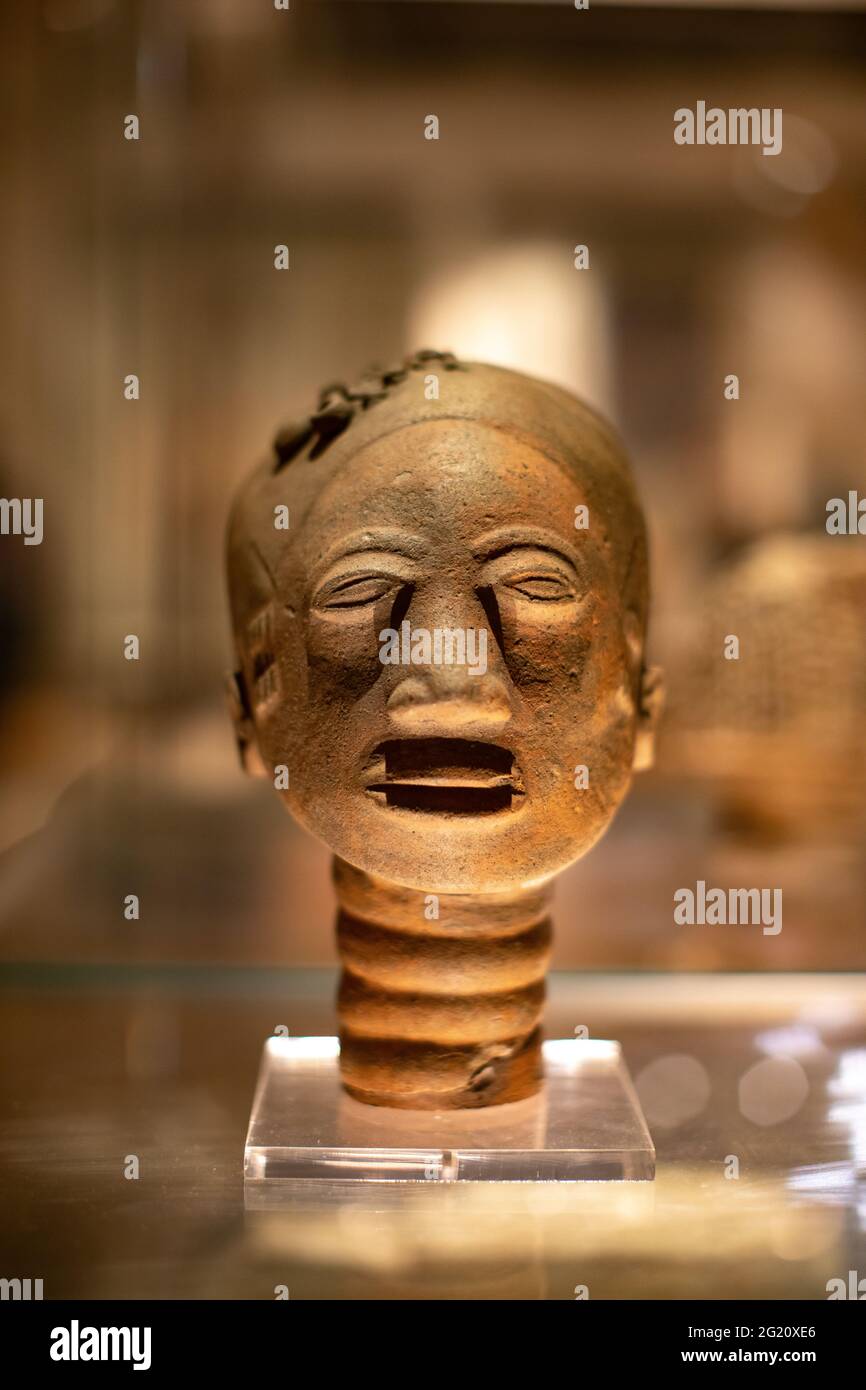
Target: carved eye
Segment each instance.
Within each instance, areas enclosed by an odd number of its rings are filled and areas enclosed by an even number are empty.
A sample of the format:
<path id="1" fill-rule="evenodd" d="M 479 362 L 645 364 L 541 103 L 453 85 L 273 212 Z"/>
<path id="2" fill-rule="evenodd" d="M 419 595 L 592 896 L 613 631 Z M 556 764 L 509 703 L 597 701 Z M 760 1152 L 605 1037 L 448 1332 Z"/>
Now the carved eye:
<path id="1" fill-rule="evenodd" d="M 362 575 L 348 577 L 337 581 L 322 594 L 317 601 L 317 606 L 326 610 L 340 610 L 362 607 L 380 600 L 393 590 L 395 582 L 393 577 L 381 575 Z"/>
<path id="2" fill-rule="evenodd" d="M 544 573 L 533 572 L 507 578 L 503 581 L 506 586 L 528 599 L 536 601 L 558 602 L 574 597 L 574 589 L 564 576 L 554 572 Z"/>

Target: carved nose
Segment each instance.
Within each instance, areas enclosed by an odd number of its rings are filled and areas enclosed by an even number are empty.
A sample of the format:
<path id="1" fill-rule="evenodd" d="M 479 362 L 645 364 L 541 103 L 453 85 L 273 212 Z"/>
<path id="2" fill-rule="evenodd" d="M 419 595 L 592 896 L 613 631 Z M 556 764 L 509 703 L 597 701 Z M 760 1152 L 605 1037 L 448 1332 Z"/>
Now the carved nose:
<path id="1" fill-rule="evenodd" d="M 471 725 L 497 729 L 509 721 L 512 711 L 505 684 L 492 672 L 482 677 L 472 677 L 458 671 L 437 668 L 430 672 L 408 676 L 393 690 L 386 704 L 392 722 L 400 727 L 416 729 L 431 728 L 458 728 Z"/>

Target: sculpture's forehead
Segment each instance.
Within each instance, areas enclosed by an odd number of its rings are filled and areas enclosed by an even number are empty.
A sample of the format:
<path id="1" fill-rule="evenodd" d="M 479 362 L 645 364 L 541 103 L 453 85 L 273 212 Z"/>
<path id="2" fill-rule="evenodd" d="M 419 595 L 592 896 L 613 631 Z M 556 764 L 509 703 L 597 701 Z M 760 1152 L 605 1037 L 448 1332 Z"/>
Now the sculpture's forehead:
<path id="1" fill-rule="evenodd" d="M 636 569 L 632 557 L 643 526 L 625 462 L 606 428 L 585 412 L 554 430 L 538 411 L 530 426 L 516 423 L 514 409 L 482 418 L 457 414 L 398 422 L 351 448 L 353 426 L 319 457 L 314 452 L 282 469 L 261 474 L 237 505 L 230 533 L 232 607 L 239 622 L 259 604 L 267 585 L 301 582 L 361 530 L 383 528 L 419 536 L 427 553 L 456 560 L 482 534 L 504 525 L 545 526 L 579 546 L 589 562 L 603 563 L 618 585 L 637 582 L 637 603 L 645 605 L 645 579 L 640 558 Z M 290 529 L 274 529 L 275 508 L 291 513 Z M 578 532 L 577 509 L 587 513 Z"/>
<path id="2" fill-rule="evenodd" d="M 460 419 L 443 419 L 404 426 L 365 446 L 323 478 L 304 515 L 304 529 L 315 533 L 319 542 L 344 527 L 406 521 L 431 530 L 470 527 L 475 520 L 494 519 L 503 511 L 512 522 L 529 521 L 560 514 L 564 523 L 573 527 L 573 506 L 582 499 L 580 472 L 555 459 L 531 441 L 484 422 Z"/>

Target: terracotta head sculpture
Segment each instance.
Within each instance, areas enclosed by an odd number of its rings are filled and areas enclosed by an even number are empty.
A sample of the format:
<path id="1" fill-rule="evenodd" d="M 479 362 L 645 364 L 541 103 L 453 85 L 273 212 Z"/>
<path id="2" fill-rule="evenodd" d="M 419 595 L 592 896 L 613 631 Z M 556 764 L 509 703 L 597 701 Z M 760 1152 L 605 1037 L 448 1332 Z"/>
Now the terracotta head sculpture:
<path id="1" fill-rule="evenodd" d="M 643 664 L 648 592 L 645 525 L 625 456 L 610 427 L 562 389 L 496 367 L 459 363 L 448 354 L 421 353 L 396 369 L 324 392 L 317 414 L 278 435 L 273 453 L 245 483 L 233 509 L 228 538 L 229 588 L 238 662 L 233 688 L 235 728 L 246 767 L 273 777 L 290 812 L 336 854 L 342 955 L 341 1029 L 344 1083 L 358 1097 L 380 1104 L 465 1106 L 513 1099 L 536 1086 L 537 1034 L 549 933 L 546 885 L 603 834 L 628 789 L 633 769 L 648 760 L 653 684 Z"/>

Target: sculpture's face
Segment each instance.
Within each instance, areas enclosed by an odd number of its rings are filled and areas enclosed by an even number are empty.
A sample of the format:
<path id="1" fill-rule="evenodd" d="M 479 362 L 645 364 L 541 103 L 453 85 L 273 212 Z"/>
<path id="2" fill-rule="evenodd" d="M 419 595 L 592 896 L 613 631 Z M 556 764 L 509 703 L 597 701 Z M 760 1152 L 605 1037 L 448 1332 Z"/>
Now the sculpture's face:
<path id="1" fill-rule="evenodd" d="M 587 851 L 608 825 L 628 786 L 633 760 L 641 637 L 636 619 L 624 610 L 614 565 L 590 513 L 588 529 L 575 529 L 576 507 L 587 502 L 575 475 L 494 427 L 466 421 L 442 420 L 407 426 L 367 447 L 329 474 L 322 459 L 322 484 L 297 533 L 290 532 L 271 610 L 269 647 L 275 668 L 262 697 L 251 700 L 258 747 L 266 769 L 287 765 L 290 785 L 282 794 L 292 814 L 346 861 L 395 882 L 433 892 L 479 892 L 510 889 L 551 876 Z M 246 681 L 255 688 L 255 654 L 240 633 Z M 462 638 L 468 659 L 458 665 Z"/>

